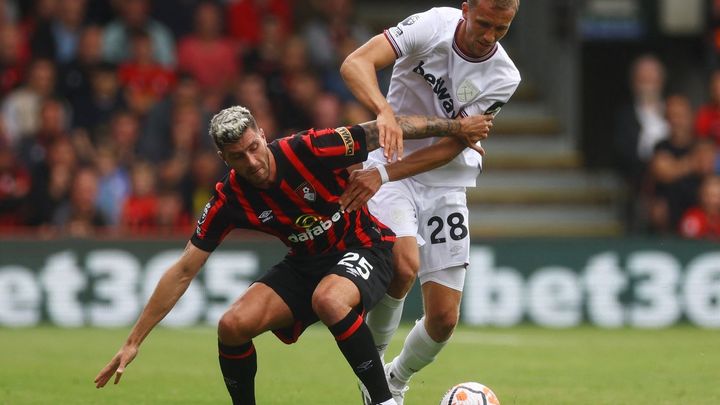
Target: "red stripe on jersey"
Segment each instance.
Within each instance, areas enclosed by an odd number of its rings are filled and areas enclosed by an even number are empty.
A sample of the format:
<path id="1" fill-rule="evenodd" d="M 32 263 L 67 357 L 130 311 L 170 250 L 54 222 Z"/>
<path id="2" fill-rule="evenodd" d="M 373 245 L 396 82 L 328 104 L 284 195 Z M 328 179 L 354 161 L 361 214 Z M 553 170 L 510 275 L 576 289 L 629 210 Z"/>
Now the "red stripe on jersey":
<path id="1" fill-rule="evenodd" d="M 347 339 L 353 335 L 363 323 L 363 319 L 362 317 L 358 315 L 357 318 L 349 328 L 345 331 L 336 337 L 337 342 L 338 341 L 342 341 Z"/>
<path id="2" fill-rule="evenodd" d="M 281 148 L 288 159 L 288 160 L 302 176 L 309 181 L 324 200 L 330 202 L 336 202 L 340 197 L 334 195 L 329 192 L 307 168 L 300 160 L 289 145 L 288 143 L 291 138 L 280 139 L 278 144 Z"/>
<path id="3" fill-rule="evenodd" d="M 217 213 L 226 203 L 226 195 L 222 192 L 223 184 L 224 183 L 218 182 L 215 187 L 218 197 L 218 201 L 214 204 L 211 207 L 206 214 L 203 222 L 200 226 L 200 233 L 197 237 L 204 238 L 207 232 L 209 226 Z M 228 230 L 223 234 L 227 234 Z"/>
<path id="4" fill-rule="evenodd" d="M 263 200 L 272 210 L 276 217 L 279 222 L 284 224 L 293 229 L 296 227 L 295 220 L 289 217 L 276 202 L 265 193 L 261 193 L 260 196 Z M 309 240 L 305 242 L 305 246 L 309 254 L 314 254 L 316 249 L 314 240 Z M 295 195 L 294 190 L 291 194 Z"/>
<path id="5" fill-rule="evenodd" d="M 372 246 L 372 241 L 368 234 L 365 231 L 362 221 L 362 216 L 358 210 L 358 214 L 356 215 L 355 228 L 355 233 L 358 238 L 362 244 L 362 246 Z M 366 215 L 370 213 L 367 210 L 367 204 L 361 209 Z"/>
<path id="6" fill-rule="evenodd" d="M 254 210 L 245 196 L 241 187 L 237 181 L 236 172 L 232 169 L 230 176 L 230 184 L 248 220 L 254 228 L 260 231 L 274 235 L 279 238 L 285 243 L 285 235 L 284 235 L 270 227 L 263 225 Z"/>

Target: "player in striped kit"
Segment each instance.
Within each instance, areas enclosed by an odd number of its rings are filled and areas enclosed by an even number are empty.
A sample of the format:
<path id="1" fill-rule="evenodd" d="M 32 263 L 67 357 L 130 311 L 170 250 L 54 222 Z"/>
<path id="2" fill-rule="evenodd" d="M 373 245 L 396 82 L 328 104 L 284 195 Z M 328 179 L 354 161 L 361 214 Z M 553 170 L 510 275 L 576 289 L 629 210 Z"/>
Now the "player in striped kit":
<path id="1" fill-rule="evenodd" d="M 448 141 L 432 139 L 402 141 L 394 114 L 419 114 L 450 118 L 484 115 L 491 119 L 510 98 L 520 83 L 520 73 L 498 41 L 506 34 L 519 6 L 519 0 L 467 0 L 461 9 L 442 7 L 415 14 L 370 40 L 347 57 L 340 70 L 350 89 L 361 102 L 377 114 L 377 120 L 385 150 L 371 153 L 367 163 L 372 166 L 382 165 L 397 153 L 411 152 L 432 144 L 439 145 Z M 404 299 L 417 275 L 421 284 L 425 314 L 408 335 L 400 355 L 387 364 L 386 371 L 396 401 L 402 402 L 410 377 L 433 360 L 450 338 L 459 318 L 459 308 L 469 256 L 468 217 L 465 188 L 474 186 L 481 169 L 481 154 L 458 145 L 455 158 L 442 167 L 381 187 L 377 169 L 358 172 L 342 200 L 349 209 L 364 204 L 366 196 L 378 191 L 369 203 L 370 211 L 395 232 L 398 238 L 393 250 L 396 275 L 386 295 L 368 315 L 367 321 L 379 351 L 383 354 L 400 321 Z M 381 94 L 375 72 L 394 63 L 387 99 Z M 385 168 L 393 181 L 394 162 Z"/>
<path id="2" fill-rule="evenodd" d="M 368 151 L 378 148 L 378 129 L 375 121 L 350 127 L 306 131 L 268 143 L 249 111 L 242 107 L 231 107 L 220 112 L 211 121 L 210 132 L 222 158 L 231 169 L 224 179 L 216 185 L 214 195 L 206 206 L 182 257 L 166 271 L 124 345 L 95 379 L 98 388 L 105 386 L 114 373 L 116 384 L 127 366 L 135 357 L 142 341 L 173 307 L 211 253 L 233 228 L 247 228 L 275 235 L 290 248 L 286 257 L 251 285 L 221 318 L 218 329 L 219 361 L 226 385 L 234 404 L 255 404 L 254 379 L 257 369 L 256 354 L 252 339 L 270 329 L 285 343 L 294 343 L 308 325 L 321 320 L 333 334 L 341 351 L 357 376 L 366 386 L 374 404 L 395 404 L 387 385 L 381 363 L 363 316 L 383 295 L 392 276 L 391 251 L 395 237 L 392 231 L 371 215 L 366 207 L 351 212 L 340 209 L 339 197 L 348 179 L 347 167 L 365 161 Z M 471 145 L 487 136 L 489 128 L 486 119 L 470 118 L 460 121 L 430 117 L 398 117 L 404 137 L 453 136 L 456 142 Z M 408 158 L 405 165 L 411 172 L 428 164 Z"/>

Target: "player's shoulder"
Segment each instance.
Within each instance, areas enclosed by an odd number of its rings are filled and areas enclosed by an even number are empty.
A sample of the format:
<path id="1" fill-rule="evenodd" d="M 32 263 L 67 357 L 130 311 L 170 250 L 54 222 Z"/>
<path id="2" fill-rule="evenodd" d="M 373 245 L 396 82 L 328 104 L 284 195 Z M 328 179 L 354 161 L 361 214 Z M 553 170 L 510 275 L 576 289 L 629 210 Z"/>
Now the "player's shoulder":
<path id="1" fill-rule="evenodd" d="M 491 58 L 487 73 L 493 76 L 498 84 L 502 83 L 505 84 L 512 83 L 519 84 L 521 80 L 521 75 L 519 70 L 514 63 L 501 44 L 498 43 L 495 54 Z"/>
<path id="2" fill-rule="evenodd" d="M 454 31 L 456 22 L 462 17 L 462 13 L 460 9 L 449 7 L 436 7 L 414 14 L 406 18 L 400 25 L 409 26 L 419 22 L 426 26 L 431 26 L 439 28 L 448 28 L 448 27 Z M 447 25 L 452 22 L 454 24 Z"/>

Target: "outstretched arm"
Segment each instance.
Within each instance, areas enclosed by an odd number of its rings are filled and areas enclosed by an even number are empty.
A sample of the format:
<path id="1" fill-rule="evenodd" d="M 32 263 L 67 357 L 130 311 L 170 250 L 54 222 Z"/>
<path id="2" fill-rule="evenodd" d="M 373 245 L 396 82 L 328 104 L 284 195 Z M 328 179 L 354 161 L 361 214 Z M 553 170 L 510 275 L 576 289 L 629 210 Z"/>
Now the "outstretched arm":
<path id="1" fill-rule="evenodd" d="M 403 160 L 390 163 L 384 166 L 388 176 L 388 181 L 400 180 L 445 165 L 461 152 L 468 145 L 484 156 L 484 151 L 481 146 L 474 143 L 481 139 L 485 139 L 492 124 L 492 115 L 466 117 L 458 120 L 448 120 L 440 118 L 428 118 L 428 125 L 418 124 L 418 118 L 424 119 L 427 117 L 398 117 L 401 122 L 405 121 L 403 128 L 410 138 L 416 137 L 420 138 L 437 131 L 444 132 L 454 137 L 442 139 L 430 146 L 416 151 Z M 356 170 L 351 173 L 348 186 L 340 198 L 340 204 L 343 209 L 352 211 L 364 205 L 377 191 L 383 182 L 378 168 L 373 167 L 363 170 Z M 374 130 L 371 125 L 365 132 Z"/>
<path id="2" fill-rule="evenodd" d="M 432 137 L 453 137 L 459 140 L 466 146 L 474 149 L 483 154 L 482 148 L 475 143 L 486 138 L 492 125 L 492 116 L 488 115 L 466 117 L 461 119 L 453 119 L 425 116 L 398 116 L 397 121 L 402 130 L 403 139 L 418 139 Z M 368 152 L 379 148 L 379 127 L 377 121 L 371 121 L 359 125 L 364 129 Z"/>
<path id="3" fill-rule="evenodd" d="M 340 72 L 346 84 L 356 98 L 376 115 L 379 129 L 379 145 L 385 148 L 384 155 L 390 161 L 396 152 L 398 159 L 402 159 L 403 147 L 401 130 L 396 120 L 393 110 L 381 92 L 378 83 L 376 71 L 380 70 L 392 64 L 396 58 L 395 52 L 383 34 L 378 34 L 349 55 L 340 67 Z"/>
<path id="4" fill-rule="evenodd" d="M 126 341 L 109 363 L 103 368 L 95 378 L 96 388 L 104 387 L 113 375 L 115 375 L 115 384 L 119 383 L 126 367 L 136 356 L 142 342 L 156 325 L 166 316 L 186 290 L 190 283 L 207 259 L 210 254 L 196 247 L 188 242 L 181 258 L 164 273 Z"/>

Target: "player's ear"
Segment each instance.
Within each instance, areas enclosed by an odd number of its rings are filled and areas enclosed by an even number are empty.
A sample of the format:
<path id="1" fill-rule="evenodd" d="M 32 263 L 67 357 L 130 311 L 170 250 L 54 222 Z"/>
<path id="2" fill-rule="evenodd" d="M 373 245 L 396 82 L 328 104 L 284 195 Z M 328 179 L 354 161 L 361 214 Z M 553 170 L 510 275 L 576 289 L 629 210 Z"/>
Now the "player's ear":
<path id="1" fill-rule="evenodd" d="M 467 21 L 468 17 L 469 3 L 466 1 L 464 1 L 461 6 L 462 14 L 463 19 Z"/>
<path id="2" fill-rule="evenodd" d="M 220 150 L 219 150 L 216 152 L 220 159 L 227 164 L 226 160 L 225 159 L 222 151 Z"/>
<path id="3" fill-rule="evenodd" d="M 260 133 L 261 138 L 267 142 L 267 140 L 263 129 L 261 127 L 259 130 L 259 135 Z"/>

